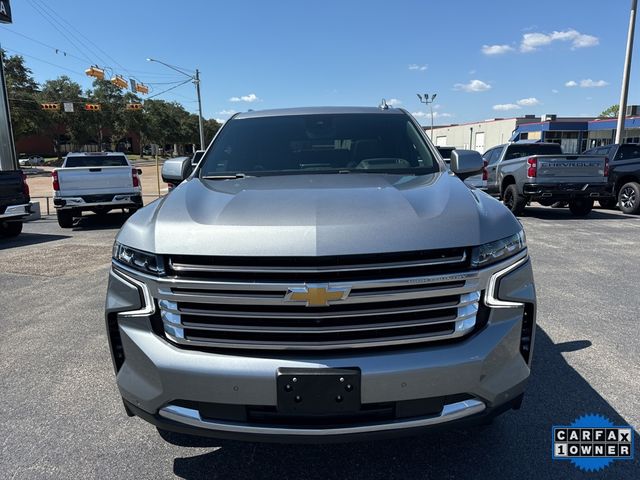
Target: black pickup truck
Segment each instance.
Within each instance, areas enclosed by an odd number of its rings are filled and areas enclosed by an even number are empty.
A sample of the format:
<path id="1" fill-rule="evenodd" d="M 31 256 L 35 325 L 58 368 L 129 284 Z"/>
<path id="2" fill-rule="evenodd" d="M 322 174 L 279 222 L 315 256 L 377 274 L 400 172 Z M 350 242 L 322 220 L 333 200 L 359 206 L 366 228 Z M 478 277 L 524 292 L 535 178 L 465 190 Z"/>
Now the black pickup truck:
<path id="1" fill-rule="evenodd" d="M 640 144 L 612 144 L 587 150 L 584 154 L 606 156 L 609 160 L 609 173 L 608 190 L 612 196 L 607 199 L 602 199 L 598 202 L 605 208 L 614 208 L 618 204 L 621 211 L 628 214 L 640 214 Z"/>
<path id="2" fill-rule="evenodd" d="M 23 173 L 19 171 L 0 171 L 0 236 L 4 236 L 11 237 L 19 235 L 22 231 L 23 219 L 30 214 L 30 203 L 29 189 Z"/>

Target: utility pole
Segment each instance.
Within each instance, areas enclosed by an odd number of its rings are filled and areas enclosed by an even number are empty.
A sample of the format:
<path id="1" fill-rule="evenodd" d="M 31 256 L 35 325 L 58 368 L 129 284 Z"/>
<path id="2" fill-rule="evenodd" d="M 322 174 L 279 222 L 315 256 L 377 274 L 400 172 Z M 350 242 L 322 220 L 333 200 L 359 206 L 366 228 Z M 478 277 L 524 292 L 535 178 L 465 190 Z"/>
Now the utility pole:
<path id="1" fill-rule="evenodd" d="M 202 107 L 200 87 L 200 73 L 198 69 L 196 69 L 195 78 L 194 82 L 196 86 L 198 104 L 199 112 L 199 122 L 200 144 L 200 149 L 203 150 L 205 149 L 204 128 L 202 111 Z"/>
<path id="2" fill-rule="evenodd" d="M 202 112 L 202 107 L 200 87 L 200 73 L 198 69 L 196 69 L 194 74 L 189 73 L 180 68 L 166 63 L 162 61 L 150 58 L 147 58 L 147 61 L 159 63 L 167 67 L 184 75 L 190 79 L 195 84 L 196 88 L 198 104 L 199 114 L 199 127 L 200 145 L 200 149 L 205 149 L 204 136 L 204 126 Z"/>
<path id="3" fill-rule="evenodd" d="M 631 68 L 633 49 L 635 29 L 637 6 L 637 0 L 632 0 L 631 5 L 630 21 L 628 34 L 626 54 L 623 76 L 618 118 L 615 143 L 620 144 L 624 141 L 625 122 L 627 106 Z"/>
<path id="4" fill-rule="evenodd" d="M 430 109 L 431 119 L 431 141 L 435 146 L 435 141 L 433 137 L 434 131 L 434 124 L 433 103 L 438 94 L 433 94 L 430 98 L 429 94 L 424 94 L 424 98 L 421 94 L 417 94 L 420 102 L 429 105 Z"/>
<path id="5" fill-rule="evenodd" d="M 14 170 L 18 169 L 11 119 L 6 83 L 4 68 L 4 57 L 0 46 L 0 138 L 0 171 L 10 170 Z"/>

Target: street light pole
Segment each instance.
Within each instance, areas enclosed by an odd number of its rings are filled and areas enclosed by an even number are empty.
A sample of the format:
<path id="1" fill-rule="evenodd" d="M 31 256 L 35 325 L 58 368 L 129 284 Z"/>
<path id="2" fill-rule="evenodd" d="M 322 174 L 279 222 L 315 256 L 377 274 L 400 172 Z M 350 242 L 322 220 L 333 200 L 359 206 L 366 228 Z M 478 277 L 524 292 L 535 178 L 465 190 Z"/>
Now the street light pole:
<path id="1" fill-rule="evenodd" d="M 637 6 L 637 0 L 632 0 L 631 5 L 630 22 L 628 34 L 626 54 L 623 76 L 618 118 L 616 133 L 616 139 L 615 143 L 620 144 L 624 141 L 625 120 L 627 107 L 628 96 L 634 40 L 636 18 Z"/>
<path id="2" fill-rule="evenodd" d="M 421 103 L 424 103 L 425 105 L 429 105 L 430 109 L 431 123 L 431 133 L 430 135 L 432 143 L 434 142 L 433 133 L 434 135 L 434 124 L 433 103 L 438 94 L 433 94 L 430 98 L 429 94 L 423 94 L 425 95 L 417 94 L 418 97 Z"/>
<path id="3" fill-rule="evenodd" d="M 180 68 L 174 66 L 166 63 L 162 61 L 151 58 L 147 58 L 147 61 L 152 62 L 159 63 L 190 78 L 196 87 L 197 99 L 198 103 L 199 119 L 199 129 L 200 145 L 200 149 L 205 149 L 204 125 L 202 111 L 202 105 L 200 87 L 200 73 L 197 68 L 194 75 L 186 72 Z"/>

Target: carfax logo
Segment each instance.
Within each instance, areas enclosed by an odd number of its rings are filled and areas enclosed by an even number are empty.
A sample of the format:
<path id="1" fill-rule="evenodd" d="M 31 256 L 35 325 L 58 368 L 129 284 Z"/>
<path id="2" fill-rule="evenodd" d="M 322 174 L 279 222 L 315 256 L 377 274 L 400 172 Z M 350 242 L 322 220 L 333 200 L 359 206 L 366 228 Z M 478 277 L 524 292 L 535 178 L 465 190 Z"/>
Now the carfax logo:
<path id="1" fill-rule="evenodd" d="M 586 471 L 594 471 L 601 470 L 610 465 L 615 460 L 632 460 L 634 455 L 634 430 L 629 426 L 614 426 L 611 421 L 600 415 L 586 415 L 578 419 L 568 426 L 553 426 L 552 449 L 553 460 L 569 460 L 577 467 Z"/>

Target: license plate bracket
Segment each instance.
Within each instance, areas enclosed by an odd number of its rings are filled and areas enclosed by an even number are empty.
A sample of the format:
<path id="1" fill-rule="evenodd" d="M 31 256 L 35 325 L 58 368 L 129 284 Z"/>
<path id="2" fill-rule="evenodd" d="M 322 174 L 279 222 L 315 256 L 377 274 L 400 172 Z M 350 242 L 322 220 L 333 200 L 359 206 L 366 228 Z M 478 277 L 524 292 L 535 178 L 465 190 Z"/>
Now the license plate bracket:
<path id="1" fill-rule="evenodd" d="M 289 414 L 326 415 L 355 412 L 359 411 L 361 407 L 361 371 L 356 368 L 310 368 L 278 368 L 277 373 L 277 407 L 279 413 Z"/>

